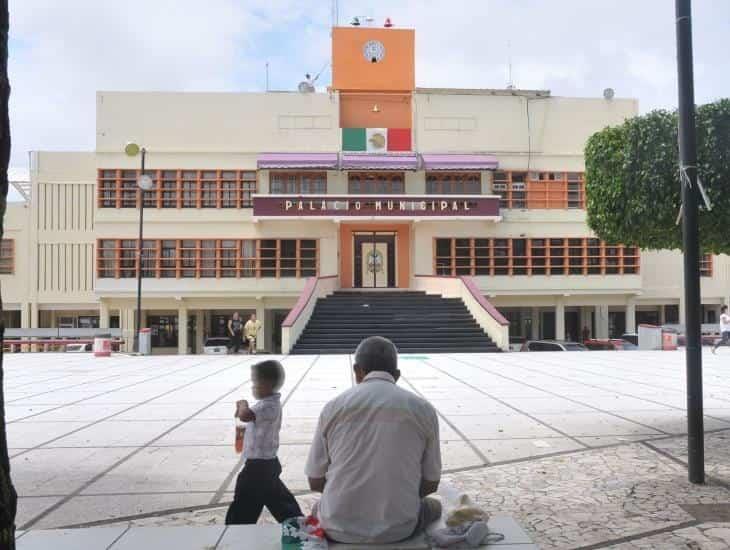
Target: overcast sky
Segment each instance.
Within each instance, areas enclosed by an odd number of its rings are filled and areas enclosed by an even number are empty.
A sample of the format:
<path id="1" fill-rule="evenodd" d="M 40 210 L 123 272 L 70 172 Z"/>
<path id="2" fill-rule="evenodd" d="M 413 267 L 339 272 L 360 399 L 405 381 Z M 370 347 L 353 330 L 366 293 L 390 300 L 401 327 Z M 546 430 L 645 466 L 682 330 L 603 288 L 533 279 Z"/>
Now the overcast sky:
<path id="1" fill-rule="evenodd" d="M 95 94 L 96 90 L 259 91 L 265 88 L 265 62 L 269 62 L 272 89 L 293 89 L 307 71 L 315 74 L 330 61 L 331 0 L 10 0 L 11 32 L 10 46 L 11 106 L 14 168 L 26 168 L 28 150 L 93 150 L 95 139 Z M 508 58 L 511 49 L 514 85 L 521 88 L 550 89 L 554 95 L 600 96 L 604 88 L 613 87 L 618 97 L 638 97 L 641 111 L 676 107 L 674 1 L 667 0 L 339 0 L 339 24 L 347 24 L 354 15 L 371 15 L 380 26 L 385 17 L 391 17 L 396 26 L 416 28 L 417 86 L 434 87 L 500 88 L 506 86 Z M 730 0 L 694 0 L 695 89 L 698 104 L 730 95 Z M 327 67 L 316 84 L 328 85 L 332 77 Z"/>

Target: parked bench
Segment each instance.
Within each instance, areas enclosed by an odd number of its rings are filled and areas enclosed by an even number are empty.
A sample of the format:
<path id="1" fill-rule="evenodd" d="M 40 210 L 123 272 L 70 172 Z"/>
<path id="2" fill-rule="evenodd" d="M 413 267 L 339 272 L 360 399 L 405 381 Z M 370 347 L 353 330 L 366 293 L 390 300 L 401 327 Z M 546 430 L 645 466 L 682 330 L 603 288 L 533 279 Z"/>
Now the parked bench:
<path id="1" fill-rule="evenodd" d="M 66 347 L 70 345 L 93 345 L 93 339 L 39 339 L 15 339 L 9 340 L 7 339 L 3 341 L 3 351 L 11 353 L 26 351 L 32 351 L 34 347 L 38 351 L 48 352 L 57 351 L 66 351 Z M 118 352 L 123 341 L 120 339 L 112 339 L 112 350 Z"/>

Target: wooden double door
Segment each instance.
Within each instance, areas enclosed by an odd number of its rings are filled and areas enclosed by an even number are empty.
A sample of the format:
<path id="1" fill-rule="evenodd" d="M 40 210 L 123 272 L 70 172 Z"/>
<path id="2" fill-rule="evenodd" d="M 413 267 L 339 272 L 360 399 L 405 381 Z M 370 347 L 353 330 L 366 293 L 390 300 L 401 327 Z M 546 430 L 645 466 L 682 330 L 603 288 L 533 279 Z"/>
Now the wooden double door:
<path id="1" fill-rule="evenodd" d="M 353 271 L 355 288 L 396 288 L 396 257 L 396 234 L 392 232 L 374 232 L 358 232 L 353 235 L 354 243 L 354 262 Z"/>

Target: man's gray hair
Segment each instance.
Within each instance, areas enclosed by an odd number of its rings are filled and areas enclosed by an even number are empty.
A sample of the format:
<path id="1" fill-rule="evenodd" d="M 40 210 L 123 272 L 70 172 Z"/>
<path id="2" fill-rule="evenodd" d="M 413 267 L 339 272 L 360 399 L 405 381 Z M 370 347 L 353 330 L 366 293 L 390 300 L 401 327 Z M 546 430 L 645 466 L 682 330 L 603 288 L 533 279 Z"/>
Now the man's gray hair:
<path id="1" fill-rule="evenodd" d="M 374 371 L 384 371 L 393 374 L 397 371 L 398 354 L 396 346 L 389 339 L 379 336 L 373 336 L 365 339 L 359 344 L 355 353 L 355 358 L 354 363 L 366 373 Z"/>

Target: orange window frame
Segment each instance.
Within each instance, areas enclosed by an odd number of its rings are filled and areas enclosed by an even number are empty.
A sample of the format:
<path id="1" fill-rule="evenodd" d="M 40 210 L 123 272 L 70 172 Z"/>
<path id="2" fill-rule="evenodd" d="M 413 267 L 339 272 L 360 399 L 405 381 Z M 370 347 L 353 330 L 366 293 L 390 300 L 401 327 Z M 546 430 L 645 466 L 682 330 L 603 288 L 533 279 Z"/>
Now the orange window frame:
<path id="1" fill-rule="evenodd" d="M 15 263 L 14 265 L 15 257 L 15 244 L 14 239 L 3 239 L 0 242 L 0 274 L 9 274 L 11 275 L 15 273 Z"/>
<path id="2" fill-rule="evenodd" d="M 426 194 L 440 195 L 459 194 L 477 195 L 481 194 L 481 174 L 478 172 L 427 172 L 425 177 L 426 179 Z M 464 190 L 456 193 L 450 188 L 457 184 L 466 187 L 471 185 L 476 187 L 473 191 Z"/>
<path id="3" fill-rule="evenodd" d="M 175 169 L 159 169 L 157 170 L 145 170 L 146 174 L 152 177 L 155 185 L 152 190 L 144 192 L 144 203 L 146 208 L 166 209 L 177 208 L 253 208 L 253 194 L 258 193 L 258 174 L 256 170 L 223 170 L 219 169 L 199 170 Z M 136 183 L 141 170 L 99 169 L 97 175 L 97 208 L 139 208 L 142 193 Z"/>
<path id="4" fill-rule="evenodd" d="M 269 193 L 273 195 L 282 194 L 327 194 L 327 173 L 323 171 L 273 171 L 269 175 Z M 321 178 L 324 184 L 324 188 L 316 192 L 312 190 L 306 193 L 302 191 L 304 185 L 303 178 Z M 291 183 L 293 183 L 295 188 L 293 192 L 274 191 L 274 178 L 278 177 L 290 179 L 294 178 L 294 182 L 287 182 L 281 181 L 285 188 Z M 309 184 L 313 186 L 314 183 Z"/>
<path id="5" fill-rule="evenodd" d="M 501 207 L 508 209 L 585 209 L 585 178 L 583 172 L 572 172 L 508 171 L 500 170 L 494 172 L 492 187 L 493 192 L 501 197 Z"/>
<path id="6" fill-rule="evenodd" d="M 385 195 L 394 194 L 403 194 L 406 192 L 405 187 L 405 176 L 403 172 L 394 171 L 396 172 L 348 172 L 348 194 L 359 195 L 376 195 L 381 194 Z M 385 187 L 384 191 L 365 191 L 362 189 L 364 181 L 373 182 L 373 181 L 382 182 Z M 356 182 L 360 189 L 354 189 Z M 400 189 L 395 188 L 400 185 Z"/>
<path id="7" fill-rule="evenodd" d="M 445 276 L 483 276 L 584 275 L 636 275 L 640 273 L 640 251 L 636 246 L 613 245 L 591 238 L 466 238 L 434 237 L 433 246 L 433 274 Z M 448 255 L 439 252 L 448 249 Z"/>
<path id="8" fill-rule="evenodd" d="M 700 275 L 703 277 L 712 277 L 714 268 L 714 258 L 712 254 L 703 254 L 700 259 Z"/>
<path id="9" fill-rule="evenodd" d="M 319 239 L 274 239 L 144 239 L 142 274 L 144 278 L 217 278 L 301 278 L 319 275 Z M 136 278 L 139 265 L 137 258 L 137 239 L 97 239 L 96 273 L 98 278 Z M 293 254 L 282 255 L 283 244 L 294 242 Z M 174 252 L 163 256 L 163 250 Z M 262 247 L 264 241 L 272 246 Z"/>

